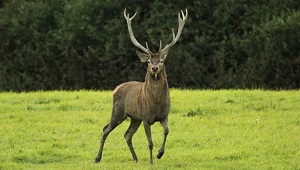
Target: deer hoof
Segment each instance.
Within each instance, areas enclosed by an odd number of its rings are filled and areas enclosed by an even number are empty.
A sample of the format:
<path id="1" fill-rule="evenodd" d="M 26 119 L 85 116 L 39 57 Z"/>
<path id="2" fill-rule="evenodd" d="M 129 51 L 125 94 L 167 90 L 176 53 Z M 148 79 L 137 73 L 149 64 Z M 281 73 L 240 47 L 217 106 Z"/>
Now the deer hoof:
<path id="1" fill-rule="evenodd" d="M 159 152 L 157 155 L 158 160 L 159 159 L 163 156 L 164 152 Z"/>
<path id="2" fill-rule="evenodd" d="M 95 164 L 96 163 L 100 162 L 100 158 L 98 157 L 97 156 L 94 160 Z"/>

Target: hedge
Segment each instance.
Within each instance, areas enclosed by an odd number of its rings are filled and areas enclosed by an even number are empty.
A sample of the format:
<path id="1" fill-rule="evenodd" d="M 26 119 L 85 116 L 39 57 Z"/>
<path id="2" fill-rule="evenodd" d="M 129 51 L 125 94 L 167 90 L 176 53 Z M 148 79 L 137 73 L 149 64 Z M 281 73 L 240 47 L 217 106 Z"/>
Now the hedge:
<path id="1" fill-rule="evenodd" d="M 115 0 L 100 1 L 82 0 L 8 0 L 0 2 L 0 91 L 17 91 L 50 90 L 62 89 L 66 90 L 87 89 L 112 89 L 120 83 L 133 80 L 143 81 L 146 71 L 146 65 L 140 62 L 135 53 L 138 49 L 131 43 L 127 30 L 126 22 L 123 16 L 124 8 L 132 15 L 136 12 L 139 12 L 132 22 L 134 33 L 139 42 L 143 44 L 147 41 L 152 51 L 157 50 L 161 39 L 164 46 L 172 40 L 171 28 L 177 29 L 177 15 L 180 10 L 188 9 L 189 17 L 179 41 L 170 51 L 166 63 L 169 85 L 178 88 L 200 88 L 204 89 L 237 88 L 294 89 L 298 89 L 300 85 L 300 9 L 300 3 L 296 0 L 283 1 L 279 0 L 267 1 L 238 0 L 218 1 L 205 0 L 185 1 L 178 0 L 164 1 L 152 0 L 148 1 L 138 0 L 120 2 Z"/>

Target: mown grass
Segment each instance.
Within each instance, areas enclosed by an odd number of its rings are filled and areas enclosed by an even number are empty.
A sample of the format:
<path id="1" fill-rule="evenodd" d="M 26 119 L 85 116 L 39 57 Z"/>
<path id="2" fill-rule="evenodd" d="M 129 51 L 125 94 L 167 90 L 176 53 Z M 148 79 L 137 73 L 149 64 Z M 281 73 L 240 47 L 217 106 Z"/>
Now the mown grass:
<path id="1" fill-rule="evenodd" d="M 134 163 L 123 136 L 129 124 L 128 119 L 113 131 L 108 138 L 105 146 L 102 161 L 98 164 L 92 163 L 99 149 L 99 141 L 103 126 L 107 124 L 110 118 L 112 98 L 111 91 L 79 91 L 69 92 L 65 91 L 14 93 L 10 92 L 0 93 L 0 151 L 0 169 L 300 169 L 300 91 L 274 91 L 252 90 L 185 90 L 171 89 L 171 96 L 172 104 L 169 119 L 170 133 L 167 142 L 165 154 L 160 161 L 155 158 L 153 166 L 149 164 L 149 154 L 146 137 L 142 128 L 139 129 L 133 138 L 133 144 L 139 158 L 139 163 Z M 152 126 L 155 156 L 161 144 L 163 135 L 163 131 L 160 125 L 157 123 Z"/>

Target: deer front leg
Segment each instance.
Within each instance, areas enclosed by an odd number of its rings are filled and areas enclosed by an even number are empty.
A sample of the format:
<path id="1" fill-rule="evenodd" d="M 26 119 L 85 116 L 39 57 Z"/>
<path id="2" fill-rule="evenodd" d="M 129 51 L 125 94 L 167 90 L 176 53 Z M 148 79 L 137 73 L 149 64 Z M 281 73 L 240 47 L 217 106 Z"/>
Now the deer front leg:
<path id="1" fill-rule="evenodd" d="M 132 155 L 135 162 L 139 161 L 138 160 L 138 159 L 135 152 L 133 147 L 132 144 L 132 137 L 139 127 L 141 123 L 141 121 L 137 120 L 131 119 L 131 123 L 129 127 L 124 136 L 126 140 L 127 143 Z"/>
<path id="2" fill-rule="evenodd" d="M 150 163 L 153 164 L 152 153 L 153 148 L 153 144 L 151 134 L 151 129 L 150 125 L 147 121 L 143 121 L 144 125 L 144 129 L 148 140 L 148 144 L 150 152 Z"/>
<path id="3" fill-rule="evenodd" d="M 167 136 L 169 132 L 168 125 L 168 117 L 167 117 L 161 121 L 160 122 L 164 130 L 164 137 L 162 145 L 157 155 L 158 160 L 159 159 L 163 156 L 166 142 Z"/>

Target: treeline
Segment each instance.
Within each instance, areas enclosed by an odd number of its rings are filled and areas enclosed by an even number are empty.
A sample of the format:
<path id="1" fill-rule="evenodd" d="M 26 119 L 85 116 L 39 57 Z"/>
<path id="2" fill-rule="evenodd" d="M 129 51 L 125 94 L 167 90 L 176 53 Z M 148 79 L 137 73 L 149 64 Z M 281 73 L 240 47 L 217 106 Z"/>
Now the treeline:
<path id="1" fill-rule="evenodd" d="M 178 23 L 177 16 L 179 11 L 187 8 L 189 12 L 189 17 L 179 41 L 170 51 L 166 61 L 168 79 L 171 87 L 190 88 L 255 88 L 278 89 L 296 89 L 300 87 L 300 4 L 298 0 L 272 0 L 268 1 L 256 0 L 196 0 L 192 1 L 172 0 L 136 0 L 128 1 L 106 0 L 5 0 L 0 3 L 0 91 L 17 91 L 67 89 L 111 89 L 120 83 L 132 80 L 143 81 L 146 71 L 146 64 L 140 62 L 135 53 L 138 49 L 131 43 L 123 13 L 125 7 L 132 16 L 135 12 L 139 12 L 132 22 L 135 37 L 143 44 L 147 41 L 152 51 L 157 51 L 161 39 L 164 46 L 172 40 L 171 28 L 177 29 Z"/>

